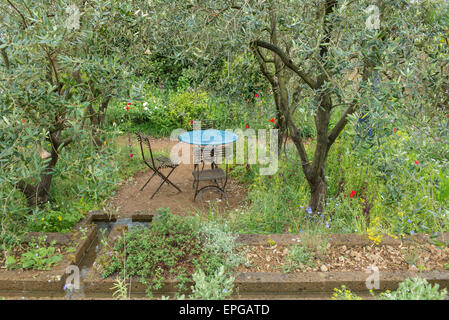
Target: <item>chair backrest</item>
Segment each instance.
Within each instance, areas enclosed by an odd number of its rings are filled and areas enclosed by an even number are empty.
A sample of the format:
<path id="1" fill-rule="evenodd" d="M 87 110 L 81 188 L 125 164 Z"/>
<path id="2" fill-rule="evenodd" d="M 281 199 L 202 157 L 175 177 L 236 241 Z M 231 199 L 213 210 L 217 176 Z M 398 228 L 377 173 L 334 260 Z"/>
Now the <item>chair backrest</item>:
<path id="1" fill-rule="evenodd" d="M 214 119 L 205 119 L 201 120 L 194 120 L 193 123 L 194 129 L 197 122 L 198 123 L 200 124 L 200 128 L 201 130 L 214 129 L 216 126 L 216 120 Z"/>
<path id="2" fill-rule="evenodd" d="M 217 145 L 213 146 L 206 146 L 201 149 L 203 149 L 201 155 L 201 160 L 205 162 L 205 163 L 209 163 L 213 162 L 217 164 L 221 164 L 223 161 L 224 151 L 224 147 L 221 145 Z"/>
<path id="3" fill-rule="evenodd" d="M 148 164 L 148 163 L 145 157 L 145 153 L 143 145 L 145 144 L 148 148 L 150 153 L 151 163 L 153 166 L 153 168 L 155 168 L 155 164 L 153 155 L 150 141 L 149 137 L 139 132 L 137 132 L 136 135 L 140 145 L 141 153 L 143 161 Z"/>

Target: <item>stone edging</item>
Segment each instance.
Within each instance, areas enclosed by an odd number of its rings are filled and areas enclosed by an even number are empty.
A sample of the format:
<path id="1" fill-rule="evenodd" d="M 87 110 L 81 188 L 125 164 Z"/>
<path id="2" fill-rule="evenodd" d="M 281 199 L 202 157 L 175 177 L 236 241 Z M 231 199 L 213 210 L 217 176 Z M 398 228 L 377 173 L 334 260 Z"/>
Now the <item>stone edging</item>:
<path id="1" fill-rule="evenodd" d="M 367 292 L 366 281 L 368 274 L 362 271 L 346 272 L 331 272 L 274 273 L 262 272 L 249 272 L 237 274 L 234 282 L 236 291 L 239 296 L 251 295 L 256 297 L 266 295 L 297 297 L 309 293 L 324 293 L 330 297 L 333 289 L 343 284 L 352 290 L 358 292 Z M 57 266 L 48 271 L 40 271 L 0 270 L 0 295 L 4 292 L 16 291 L 25 292 L 61 292 L 66 278 L 65 269 L 72 264 L 79 264 L 82 258 L 97 235 L 97 226 L 92 222 L 97 221 L 115 221 L 119 216 L 112 217 L 101 211 L 95 211 L 90 213 L 74 227 L 74 231 L 70 234 L 48 233 L 28 233 L 30 239 L 43 235 L 47 235 L 47 241 L 55 240 L 60 244 L 67 244 L 80 238 L 79 227 L 87 227 L 86 237 L 79 242 L 73 255 L 66 256 Z M 438 283 L 442 287 L 449 288 L 449 271 L 382 271 L 379 275 L 380 291 L 395 290 L 399 282 L 409 277 L 422 276 L 432 283 Z M 286 245 L 297 243 L 299 239 L 305 239 L 299 234 L 239 234 L 237 241 L 244 245 L 266 245 L 270 239 L 276 243 Z M 110 294 L 114 279 L 110 278 L 103 279 L 91 272 L 83 282 L 85 294 Z M 325 236 L 332 239 L 330 243 L 334 246 L 344 245 L 348 247 L 373 245 L 366 235 L 350 234 L 335 234 Z M 380 245 L 390 245 L 394 246 L 402 244 L 420 243 L 430 240 L 428 235 L 419 234 L 398 239 L 388 236 L 384 236 Z M 121 218 L 131 218 L 135 221 L 146 221 L 153 218 L 154 214 L 146 212 L 138 212 L 131 215 L 121 216 Z M 155 294 L 174 293 L 178 282 L 174 280 L 166 280 L 162 289 Z M 131 282 L 131 292 L 135 294 L 144 294 L 146 288 L 138 279 Z M 449 241 L 449 233 L 444 233 L 437 239 L 445 241 Z M 189 282 L 185 284 L 189 288 L 193 283 Z M 111 236 L 115 233 L 111 231 Z"/>

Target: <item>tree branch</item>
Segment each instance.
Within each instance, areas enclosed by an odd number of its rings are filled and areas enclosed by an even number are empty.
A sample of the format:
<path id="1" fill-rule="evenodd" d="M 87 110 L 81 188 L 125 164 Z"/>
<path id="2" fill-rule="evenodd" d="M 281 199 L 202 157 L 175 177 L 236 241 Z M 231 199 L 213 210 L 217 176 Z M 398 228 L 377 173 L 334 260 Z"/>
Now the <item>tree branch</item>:
<path id="1" fill-rule="evenodd" d="M 7 1 L 12 8 L 18 13 L 23 21 L 24 25 L 24 29 L 28 27 L 28 25 L 24 16 L 21 12 L 22 11 L 18 10 L 10 0 L 7 0 Z"/>
<path id="2" fill-rule="evenodd" d="M 8 56 L 6 51 L 6 47 L 4 48 L 2 48 L 1 51 L 2 57 L 3 59 L 7 70 L 9 70 L 10 66 L 10 64 Z M 0 46 L 4 44 L 0 39 Z"/>
<path id="3" fill-rule="evenodd" d="M 269 50 L 273 52 L 279 56 L 284 64 L 290 69 L 294 72 L 305 82 L 313 89 L 318 89 L 318 85 L 315 81 L 302 71 L 299 67 L 295 65 L 290 57 L 279 48 L 278 47 L 274 45 L 261 40 L 256 40 L 252 42 L 255 45 Z"/>

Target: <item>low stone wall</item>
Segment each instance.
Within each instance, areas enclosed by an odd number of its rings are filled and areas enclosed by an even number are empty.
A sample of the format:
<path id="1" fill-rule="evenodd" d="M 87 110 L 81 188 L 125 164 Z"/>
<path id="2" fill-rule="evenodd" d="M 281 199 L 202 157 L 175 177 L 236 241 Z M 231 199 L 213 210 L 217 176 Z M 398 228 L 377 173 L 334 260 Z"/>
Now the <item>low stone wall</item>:
<path id="1" fill-rule="evenodd" d="M 48 271 L 22 270 L 0 270 L 0 296 L 6 295 L 10 292 L 33 292 L 61 293 L 67 277 L 66 268 L 70 265 L 79 264 L 97 235 L 97 227 L 94 221 L 114 221 L 118 218 L 130 218 L 134 221 L 152 221 L 154 214 L 146 212 L 138 212 L 128 216 L 110 216 L 103 212 L 97 211 L 88 214 L 85 219 L 77 224 L 72 233 L 67 234 L 51 233 L 28 233 L 29 240 L 46 234 L 48 241 L 56 240 L 58 244 L 70 245 L 70 243 L 77 243 L 76 250 L 73 254 L 65 256 L 59 264 Z M 235 286 L 236 298 L 242 297 L 261 298 L 267 297 L 272 298 L 277 297 L 299 298 L 318 294 L 331 296 L 334 288 L 339 287 L 343 284 L 353 291 L 367 293 L 366 281 L 368 274 L 362 271 L 346 272 L 329 272 L 278 273 L 272 272 L 244 272 L 236 275 Z M 380 291 L 397 289 L 398 283 L 409 277 L 413 278 L 417 276 L 425 278 L 432 283 L 437 283 L 444 288 L 449 288 L 449 271 L 397 271 L 393 272 L 383 271 L 380 274 Z M 240 234 L 237 240 L 243 245 L 266 245 L 270 240 L 278 244 L 289 245 L 296 243 L 302 236 L 297 234 L 273 234 L 269 235 L 251 234 Z M 91 269 L 83 281 L 84 295 L 103 295 L 112 297 L 113 278 L 104 279 L 96 272 L 95 267 Z M 336 234 L 325 236 L 332 239 L 332 246 L 345 246 L 350 247 L 372 245 L 371 241 L 365 236 L 353 234 Z M 421 234 L 398 239 L 384 235 L 381 245 L 389 245 L 396 246 L 402 243 L 421 243 L 429 240 L 429 236 Z M 159 295 L 163 294 L 172 296 L 177 290 L 177 280 L 167 280 L 162 288 L 154 294 Z M 131 284 L 130 294 L 141 295 L 145 294 L 145 286 L 140 283 L 139 279 L 132 279 Z M 121 231 L 122 226 L 115 226 L 109 234 L 110 241 L 117 237 Z M 449 241 L 449 233 L 440 235 L 439 240 Z M 79 231 L 79 227 L 87 227 L 87 231 L 84 235 Z M 186 283 L 188 289 L 194 283 Z"/>

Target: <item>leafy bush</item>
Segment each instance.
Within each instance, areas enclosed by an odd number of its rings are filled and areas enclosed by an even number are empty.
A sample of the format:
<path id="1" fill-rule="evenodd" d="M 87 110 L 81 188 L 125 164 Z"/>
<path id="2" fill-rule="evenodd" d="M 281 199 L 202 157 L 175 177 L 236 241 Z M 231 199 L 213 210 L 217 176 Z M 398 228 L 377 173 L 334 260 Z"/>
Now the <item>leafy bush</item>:
<path id="1" fill-rule="evenodd" d="M 439 291 L 439 285 L 437 284 L 433 285 L 428 283 L 426 279 L 420 278 L 414 278 L 412 279 L 408 278 L 400 283 L 397 290 L 392 292 L 388 291 L 380 294 L 379 299 L 384 300 L 445 300 L 447 293 L 446 289 Z"/>
<path id="2" fill-rule="evenodd" d="M 60 232 L 65 233 L 69 232 L 74 225 L 85 216 L 77 209 L 72 207 L 65 210 L 52 210 L 44 211 L 40 213 L 33 215 L 29 217 L 28 229 L 31 231 L 46 232 Z"/>
<path id="3" fill-rule="evenodd" d="M 232 294 L 234 283 L 234 277 L 229 275 L 225 270 L 225 266 L 221 266 L 213 275 L 207 277 L 205 273 L 201 270 L 196 271 L 192 276 L 193 281 L 194 280 L 195 284 L 192 288 L 192 295 L 190 295 L 190 299 L 215 300 L 223 300 Z"/>
<path id="4" fill-rule="evenodd" d="M 178 290 L 186 289 L 185 284 L 190 277 L 189 270 L 202 270 L 205 276 L 217 277 L 215 281 L 224 275 L 220 272 L 215 275 L 216 271 L 223 267 L 226 272 L 230 272 L 239 259 L 233 254 L 233 240 L 224 240 L 226 234 L 210 226 L 202 228 L 199 220 L 194 217 L 184 218 L 170 214 L 168 210 L 159 209 L 158 218 L 153 221 L 149 228 L 139 227 L 131 229 L 110 248 L 109 253 L 101 257 L 100 267 L 103 271 L 103 278 L 117 273 L 123 277 L 137 276 L 143 284 L 147 285 L 147 292 L 150 296 L 153 290 L 160 289 L 164 280 L 168 277 L 179 279 Z M 211 242 L 217 239 L 221 239 L 219 245 Z"/>
<path id="5" fill-rule="evenodd" d="M 59 253 L 56 253 L 56 249 L 54 246 L 57 241 L 53 241 L 47 245 L 45 236 L 38 238 L 38 243 L 32 242 L 29 243 L 29 249 L 21 255 L 21 256 L 18 262 L 14 257 L 10 256 L 7 259 L 6 263 L 9 268 L 14 269 L 19 268 L 28 269 L 45 270 L 49 270 L 52 265 L 57 263 L 62 260 L 63 256 Z"/>

